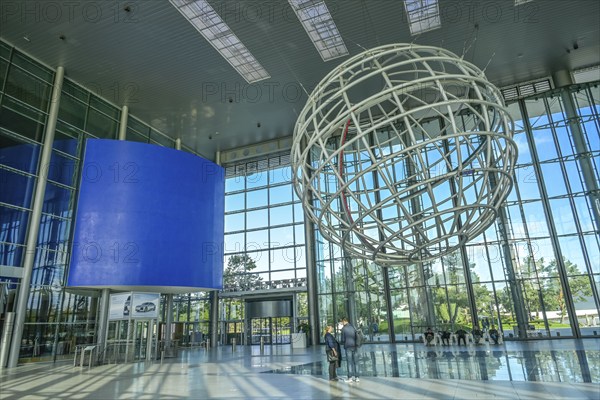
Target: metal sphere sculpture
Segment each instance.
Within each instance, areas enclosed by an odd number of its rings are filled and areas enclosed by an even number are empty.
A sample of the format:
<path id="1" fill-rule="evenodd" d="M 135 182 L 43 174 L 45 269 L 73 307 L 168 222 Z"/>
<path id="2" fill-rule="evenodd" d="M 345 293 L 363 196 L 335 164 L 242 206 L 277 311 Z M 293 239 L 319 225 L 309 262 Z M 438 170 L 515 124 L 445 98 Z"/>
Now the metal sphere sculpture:
<path id="1" fill-rule="evenodd" d="M 481 233 L 494 222 L 500 206 L 512 189 L 512 173 L 517 156 L 517 147 L 512 138 L 514 123 L 505 107 L 500 91 L 488 81 L 480 69 L 445 49 L 411 44 L 392 44 L 368 50 L 344 62 L 325 77 L 311 94 L 296 123 L 291 153 L 295 190 L 302 200 L 305 213 L 317 226 L 325 238 L 343 247 L 354 256 L 369 259 L 382 265 L 399 265 L 433 260 L 452 251 Z"/>

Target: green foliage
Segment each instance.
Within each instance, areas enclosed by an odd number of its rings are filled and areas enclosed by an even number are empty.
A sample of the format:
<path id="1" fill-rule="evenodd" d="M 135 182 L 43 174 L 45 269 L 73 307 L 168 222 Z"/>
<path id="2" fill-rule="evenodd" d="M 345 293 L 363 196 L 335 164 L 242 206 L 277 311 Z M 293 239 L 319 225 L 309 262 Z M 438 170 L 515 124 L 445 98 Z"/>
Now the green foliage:
<path id="1" fill-rule="evenodd" d="M 223 275 L 223 281 L 224 287 L 231 288 L 241 291 L 248 290 L 259 285 L 262 279 L 259 275 L 250 273 L 257 267 L 255 262 L 248 254 L 243 254 L 241 255 L 235 255 L 230 257 L 226 268 Z"/>
<path id="2" fill-rule="evenodd" d="M 567 314 L 565 298 L 562 286 L 558 277 L 558 267 L 556 259 L 546 263 L 544 257 L 536 260 L 526 256 L 521 263 L 521 276 L 520 283 L 526 310 L 530 314 L 534 314 L 536 319 L 542 319 L 542 310 L 559 312 L 560 319 L 557 323 L 562 325 Z M 572 297 L 575 302 L 583 301 L 592 294 L 589 277 L 582 274 L 577 265 L 564 258 L 564 263 L 568 278 L 568 282 Z M 507 310 L 512 310 L 512 298 L 508 289 L 503 294 L 498 296 L 499 303 Z"/>
<path id="3" fill-rule="evenodd" d="M 298 332 L 303 332 L 310 336 L 311 328 L 310 324 L 307 322 L 302 322 L 302 323 L 298 325 Z"/>

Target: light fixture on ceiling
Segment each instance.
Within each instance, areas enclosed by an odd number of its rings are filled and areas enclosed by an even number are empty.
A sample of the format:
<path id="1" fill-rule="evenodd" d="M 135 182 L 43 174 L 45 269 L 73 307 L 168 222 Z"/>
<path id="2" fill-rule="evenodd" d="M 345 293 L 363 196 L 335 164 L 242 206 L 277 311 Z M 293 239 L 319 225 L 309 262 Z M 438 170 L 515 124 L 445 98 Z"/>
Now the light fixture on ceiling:
<path id="1" fill-rule="evenodd" d="M 223 20 L 206 0 L 168 0 L 172 4 L 232 66 L 248 83 L 252 83 L 270 78 L 268 73 Z"/>
<path id="2" fill-rule="evenodd" d="M 518 6 L 532 1 L 534 0 L 515 0 L 515 6 Z"/>
<path id="3" fill-rule="evenodd" d="M 348 51 L 345 45 L 338 29 L 324 1 L 314 0 L 288 0 L 289 3 L 324 61 L 328 61 L 340 57 L 347 55 Z"/>
<path id="4" fill-rule="evenodd" d="M 441 27 L 441 23 L 438 0 L 404 0 L 404 3 L 408 19 L 411 35 L 416 35 L 425 32 L 440 28 Z"/>

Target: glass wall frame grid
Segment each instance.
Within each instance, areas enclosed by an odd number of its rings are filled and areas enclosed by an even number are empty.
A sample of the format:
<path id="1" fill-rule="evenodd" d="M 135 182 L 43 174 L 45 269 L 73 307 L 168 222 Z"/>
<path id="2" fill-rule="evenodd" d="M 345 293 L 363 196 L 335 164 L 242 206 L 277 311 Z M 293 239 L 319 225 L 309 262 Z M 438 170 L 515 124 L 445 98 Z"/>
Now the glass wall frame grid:
<path id="1" fill-rule="evenodd" d="M 517 278 L 519 285 L 531 285 L 532 289 L 526 289 L 527 304 L 541 304 L 532 314 L 545 314 L 531 321 L 526 337 L 539 338 L 559 335 L 571 337 L 573 324 L 582 324 L 582 316 L 573 317 L 569 322 L 567 315 L 560 315 L 557 300 L 552 298 L 552 290 L 558 291 L 558 268 L 570 269 L 574 263 L 578 268 L 567 274 L 566 284 L 575 289 L 575 298 L 566 300 L 572 303 L 581 303 L 583 296 L 593 303 L 590 312 L 596 316 L 596 327 L 598 323 L 598 300 L 597 289 L 600 281 L 598 272 L 600 266 L 594 268 L 592 254 L 599 253 L 598 234 L 590 223 L 590 205 L 585 194 L 589 192 L 582 183 L 572 186 L 572 181 L 582 181 L 581 174 L 571 175 L 565 164 L 576 162 L 579 156 L 575 151 L 568 154 L 559 153 L 552 157 L 547 157 L 541 161 L 540 165 L 555 163 L 560 166 L 560 177 L 565 183 L 565 192 L 547 196 L 548 201 L 564 199 L 575 217 L 574 228 L 565 233 L 556 235 L 556 245 L 549 245 L 550 235 L 545 227 L 551 222 L 547 217 L 531 219 L 540 203 L 540 197 L 522 197 L 520 188 L 525 187 L 525 194 L 530 192 L 529 186 L 537 186 L 541 172 L 534 170 L 532 161 L 518 162 L 515 178 L 515 187 L 505 206 L 513 206 L 515 212 L 507 213 L 510 223 L 508 227 L 510 252 L 518 257 Z M 472 287 L 464 288 L 476 296 L 483 287 L 489 287 L 490 301 L 489 306 L 477 301 L 477 309 L 501 329 L 507 320 L 502 316 L 511 308 L 505 309 L 507 284 L 505 260 L 500 250 L 500 243 L 496 224 L 466 246 L 468 260 L 463 260 L 463 267 L 470 271 L 474 281 Z M 586 123 L 584 133 L 596 171 L 600 158 L 600 149 L 591 145 L 598 142 L 599 119 L 598 114 L 599 100 L 592 95 L 592 88 L 597 87 L 598 83 L 577 85 L 517 100 L 514 104 L 523 104 L 533 98 L 541 98 L 545 102 L 552 97 L 559 97 L 562 90 L 568 90 L 572 96 L 588 106 L 585 112 L 578 108 L 582 123 Z M 576 241 L 584 257 L 578 257 L 576 262 L 548 259 L 548 250 L 562 245 L 563 239 L 569 239 L 572 246 Z M 560 149 L 556 129 L 564 128 L 569 135 L 567 119 L 562 115 L 555 119 L 550 118 L 547 124 L 534 126 L 533 131 L 547 129 L 551 131 L 552 146 Z M 332 276 L 335 270 L 332 258 L 319 249 L 319 242 L 327 247 L 325 240 L 315 231 L 315 241 L 317 245 L 317 267 L 330 269 L 326 276 Z M 319 304 L 332 304 L 338 296 L 344 296 L 344 292 L 335 292 L 335 286 L 319 284 Z M 524 258 L 532 264 L 532 278 L 524 275 L 522 270 Z M 391 291 L 408 290 L 409 283 L 399 286 L 397 282 L 391 282 Z M 484 255 L 473 258 L 469 249 L 482 249 Z M 506 326 L 506 336 L 517 336 L 509 322 Z M 592 329 L 585 328 L 582 337 L 595 335 Z M 566 322 L 572 326 L 563 330 L 556 321 Z M 520 140 L 524 138 L 526 127 L 519 127 Z M 569 257 L 579 252 L 571 249 L 564 254 Z M 411 326 L 415 324 L 413 312 L 408 315 Z M 413 339 L 417 339 L 421 332 L 413 331 Z M 331 318 L 329 311 L 319 319 Z M 544 112 L 552 116 L 549 107 L 544 107 Z M 406 300 L 412 311 L 411 297 Z M 587 214 L 581 222 L 580 213 Z M 475 269 L 471 266 L 474 259 L 477 265 Z M 495 249 L 496 254 L 491 254 L 489 249 Z M 515 116 L 519 126 L 519 114 Z M 583 209 L 579 204 L 588 204 Z M 587 97 L 583 99 L 581 93 L 585 93 Z M 473 276 L 476 270 L 480 276 Z M 322 297 L 330 297 L 329 302 Z M 545 275 L 539 275 L 543 269 Z M 408 267 L 392 267 L 404 269 Z"/>
<path id="2" fill-rule="evenodd" d="M 300 202 L 293 191 L 289 174 L 289 156 L 277 154 L 226 165 L 225 253 L 226 263 L 229 257 L 244 255 L 258 258 L 256 274 L 262 278 L 264 288 L 280 286 L 284 280 L 301 279 L 305 277 L 305 266 L 300 264 L 303 258 L 297 259 L 298 253 L 303 251 L 303 215 L 297 215 Z M 275 253 L 282 252 L 279 261 L 273 259 Z M 234 218 L 238 219 L 234 227 L 229 222 Z M 260 216 L 264 216 L 264 221 L 256 222 Z M 286 236 L 281 243 L 280 232 Z M 279 209 L 279 215 L 272 214 Z M 289 250 L 293 250 L 293 255 L 289 254 Z M 294 275 L 282 278 L 287 274 Z M 284 263 L 290 263 L 287 268 Z M 268 258 L 265 263 L 264 256 Z M 235 243 L 229 242 L 234 239 Z"/>
<path id="3" fill-rule="evenodd" d="M 84 139 L 98 137 L 116 139 L 122 110 L 75 82 L 64 78 L 55 138 L 52 144 L 52 157 L 49 166 L 41 166 L 39 162 L 55 71 L 0 40 L 0 150 L 17 147 L 23 149 L 23 158 L 28 162 L 4 160 L 0 165 L 0 181 L 11 187 L 0 199 L 0 266 L 22 267 L 23 258 L 35 183 L 40 174 L 48 175 L 44 205 L 42 212 L 24 328 L 21 359 L 43 359 L 65 357 L 74 351 L 76 345 L 94 342 L 98 308 L 97 298 L 65 292 L 66 272 L 72 247 L 71 239 L 72 219 L 79 182 L 80 164 Z M 148 142 L 174 148 L 175 141 L 153 128 L 138 121 L 148 129 Z M 0 278 L 0 291 L 17 292 L 20 284 L 16 278 Z M 94 114 L 101 121 L 108 121 L 111 129 L 100 135 L 90 124 L 90 114 Z M 0 315 L 15 308 L 14 300 L 0 310 Z M 17 187 L 15 179 L 26 179 L 28 183 Z M 70 138 L 75 145 L 65 145 Z"/>

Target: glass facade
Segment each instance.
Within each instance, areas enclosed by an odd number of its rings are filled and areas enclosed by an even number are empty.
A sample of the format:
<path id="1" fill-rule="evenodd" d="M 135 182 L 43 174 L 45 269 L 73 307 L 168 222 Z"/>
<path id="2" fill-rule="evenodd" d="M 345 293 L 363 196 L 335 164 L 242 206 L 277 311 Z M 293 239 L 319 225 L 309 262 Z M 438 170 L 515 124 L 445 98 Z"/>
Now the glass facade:
<path id="1" fill-rule="evenodd" d="M 427 326 L 455 331 L 461 327 L 499 327 L 508 339 L 597 336 L 600 331 L 600 244 L 599 195 L 600 175 L 600 90 L 596 82 L 547 92 L 514 101 L 507 106 L 516 123 L 515 141 L 520 149 L 513 189 L 493 226 L 454 253 L 430 263 L 384 267 L 348 256 L 343 249 L 325 240 L 315 228 L 305 222 L 301 203 L 293 190 L 289 154 L 276 153 L 226 165 L 224 289 L 219 296 L 218 323 L 221 344 L 255 329 L 246 315 L 246 302 L 253 297 L 280 295 L 294 297 L 294 321 L 281 317 L 271 320 L 271 331 L 284 335 L 308 322 L 315 330 L 347 316 L 365 331 L 369 341 L 415 341 Z M 65 77 L 63 84 L 50 165 L 40 164 L 55 72 L 0 41 L 0 273 L 0 314 L 15 309 L 19 282 L 17 270 L 23 266 L 36 182 L 41 176 L 47 178 L 21 350 L 21 360 L 60 357 L 73 351 L 75 345 L 95 342 L 100 294 L 70 293 L 64 288 L 71 248 L 70 242 L 76 193 L 80 175 L 92 172 L 80 169 L 82 142 L 89 137 L 116 139 L 122 110 Z M 210 332 L 210 295 L 204 292 L 174 296 L 173 309 L 175 337 L 185 343 L 197 342 Z M 125 136 L 129 140 L 175 147 L 175 141 L 130 115 Z M 317 319 L 309 322 L 308 266 L 314 266 Z M 314 258 L 306 250 L 314 247 Z"/>
<path id="2" fill-rule="evenodd" d="M 225 265 L 230 265 L 233 257 L 244 255 L 253 261 L 252 268 L 245 268 L 234 281 L 225 282 L 225 291 L 300 286 L 305 286 L 306 268 L 304 245 L 304 218 L 301 205 L 291 185 L 291 168 L 289 164 L 288 154 L 226 167 L 225 228 Z"/>
<path id="3" fill-rule="evenodd" d="M 319 302 L 319 319 L 322 326 L 347 316 L 371 335 L 371 340 L 416 340 L 429 325 L 440 330 L 472 329 L 476 324 L 485 329 L 495 325 L 509 337 L 593 336 L 600 332 L 598 319 L 599 297 L 598 253 L 600 248 L 597 215 L 593 213 L 598 194 L 600 151 L 600 91 L 596 83 L 551 91 L 533 98 L 521 99 L 507 106 L 517 125 L 515 139 L 519 149 L 518 163 L 514 176 L 515 186 L 495 224 L 458 251 L 434 262 L 384 268 L 365 261 L 347 258 L 342 249 L 327 242 L 316 231 Z M 570 114 L 568 102 L 574 102 L 575 115 Z"/>
<path id="4" fill-rule="evenodd" d="M 94 342 L 99 298 L 93 296 L 66 292 L 64 287 L 71 248 L 70 237 L 79 175 L 90 171 L 80 171 L 82 144 L 87 137 L 117 139 L 121 110 L 68 79 L 64 78 L 51 157 L 49 165 L 40 165 L 40 161 L 55 72 L 0 41 L 0 267 L 23 267 L 35 186 L 40 177 L 47 177 L 47 181 L 36 248 L 21 351 L 21 359 L 39 359 L 66 354 L 74 350 L 75 345 Z M 141 141 L 175 147 L 173 140 L 130 117 L 126 136 L 138 135 Z M 0 276 L 0 314 L 15 309 L 19 282 L 17 277 L 6 277 L 3 272 Z"/>

